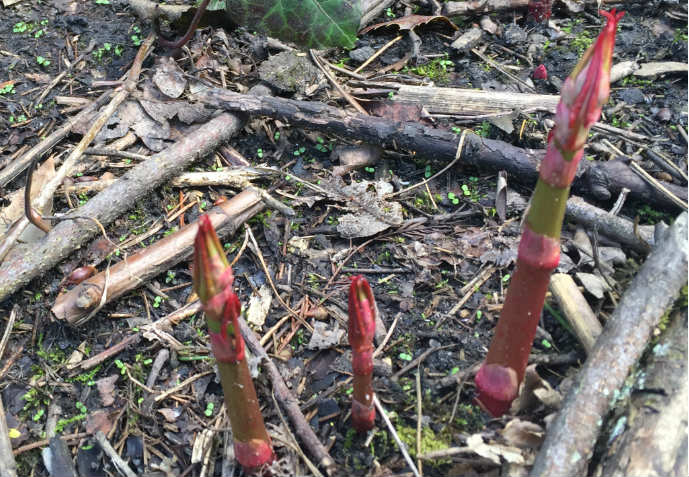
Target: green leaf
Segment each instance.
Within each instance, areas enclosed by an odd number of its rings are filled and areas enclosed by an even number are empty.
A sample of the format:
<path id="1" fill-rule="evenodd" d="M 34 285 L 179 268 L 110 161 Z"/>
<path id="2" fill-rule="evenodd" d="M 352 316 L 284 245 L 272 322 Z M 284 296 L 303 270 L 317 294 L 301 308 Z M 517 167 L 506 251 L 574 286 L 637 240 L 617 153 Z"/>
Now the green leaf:
<path id="1" fill-rule="evenodd" d="M 255 29 L 284 41 L 290 41 L 307 48 L 321 48 L 337 46 L 352 48 L 356 40 L 356 34 L 361 17 L 360 0 L 227 0 L 227 12 L 235 22 L 251 30 Z"/>

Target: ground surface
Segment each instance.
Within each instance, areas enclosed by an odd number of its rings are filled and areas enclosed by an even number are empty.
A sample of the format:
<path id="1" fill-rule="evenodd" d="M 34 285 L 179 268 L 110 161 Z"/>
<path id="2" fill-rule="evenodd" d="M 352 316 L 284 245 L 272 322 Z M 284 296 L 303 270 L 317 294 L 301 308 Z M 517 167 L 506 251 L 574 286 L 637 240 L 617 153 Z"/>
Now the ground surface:
<path id="1" fill-rule="evenodd" d="M 442 386 L 442 378 L 472 366 L 485 356 L 514 264 L 520 209 L 508 210 L 508 220 L 502 224 L 495 211 L 496 176 L 457 166 L 435 181 L 398 198 L 407 220 L 419 216 L 434 219 L 408 230 L 389 229 L 369 238 L 344 239 L 337 226 L 342 215 L 355 212 L 333 200 L 288 200 L 298 215 L 290 220 L 270 210 L 249 221 L 276 283 L 283 286 L 285 300 L 298 311 L 325 306 L 325 327 L 343 329 L 348 276 L 365 268 L 387 329 L 396 317 L 400 319 L 382 355 L 374 388 L 393 417 L 395 427 L 415 455 L 417 416 L 422 415 L 422 452 L 466 444 L 469 436 L 479 432 L 491 443 L 508 420 L 489 420 L 472 402 L 473 386 Z M 0 305 L 0 315 L 5 321 L 15 303 L 20 313 L 1 362 L 0 389 L 10 427 L 20 430 L 12 445 L 18 447 L 44 438 L 51 403 L 61 407 L 57 428 L 65 436 L 93 428 L 94 413 L 111 428 L 110 440 L 139 475 L 153 471 L 167 455 L 176 471 L 198 476 L 199 467 L 190 468 L 190 444 L 202 429 L 220 428 L 221 388 L 212 373 L 147 410 L 143 404 L 148 394 L 137 382 L 145 382 L 153 360 L 167 343 L 143 340 L 85 373 L 68 370 L 76 349 L 91 357 L 136 331 L 137 327 L 170 313 L 191 296 L 189 263 L 182 263 L 151 282 L 171 299 L 163 299 L 143 287 L 111 303 L 84 327 L 71 328 L 51 317 L 50 309 L 67 273 L 94 260 L 84 249 Z M 121 79 L 151 27 L 132 15 L 126 2 L 63 2 L 21 2 L 0 12 L 0 162 L 5 165 L 65 121 L 59 95 L 91 99 L 108 87 L 93 82 Z M 347 371 L 338 363 L 347 342 L 311 350 L 311 332 L 288 320 L 267 347 L 303 405 L 303 410 L 339 465 L 358 475 L 408 471 L 390 435 L 381 423 L 370 440 L 349 431 Z M 601 27 L 593 7 L 575 15 L 562 7 L 554 11 L 552 28 L 525 22 L 522 12 L 505 11 L 488 17 L 502 32 L 498 35 L 485 32 L 477 46 L 526 82 L 536 65 L 544 63 L 551 79 L 533 81 L 537 92 L 557 94 L 558 79 L 563 80 Z M 654 146 L 686 171 L 686 143 L 678 129 L 687 127 L 687 74 L 665 74 L 651 79 L 631 76 L 615 84 L 602 122 L 655 138 Z M 342 139 L 300 130 L 261 118 L 253 120 L 230 144 L 253 164 L 273 165 L 314 183 L 332 181 L 329 171 L 338 164 L 330 152 L 345 143 Z M 178 62 L 188 75 L 243 90 L 258 82 L 258 66 L 276 51 L 248 31 L 227 31 L 226 37 L 207 29 L 198 33 Z M 517 90 L 515 84 L 475 56 L 451 49 L 452 30 L 419 28 L 420 55 L 385 80 L 434 83 L 439 86 Z M 687 62 L 686 9 L 662 5 L 655 7 L 630 6 L 620 28 L 614 60 Z M 157 392 L 211 368 L 204 319 L 198 314 L 176 325 L 172 335 L 187 347 L 164 364 L 154 388 Z M 380 180 L 398 189 L 426 178 L 444 166 L 430 158 L 386 150 L 378 162 L 345 174 L 344 182 Z M 575 355 L 568 364 L 538 370 L 555 389 L 584 356 L 578 343 L 563 326 L 555 303 L 549 301 L 534 347 L 535 355 Z M 438 127 L 463 129 L 525 147 L 543 147 L 549 114 L 519 114 L 510 134 L 486 120 L 437 118 Z M 106 230 L 122 243 L 145 232 L 180 202 L 180 191 L 168 186 L 154 191 Z M 616 287 L 598 299 L 587 292 L 589 303 L 605 319 L 643 257 L 610 244 L 618 252 L 611 277 Z M 423 463 L 426 476 L 497 472 L 499 465 L 469 452 L 454 460 L 449 458 Z M 255 254 L 246 251 L 235 266 L 237 292 L 246 306 L 249 296 L 268 282 Z M 99 470 L 81 475 L 102 475 L 113 466 L 89 437 L 68 441 L 82 469 L 92 464 Z M 183 189 L 186 202 L 198 201 L 183 218 L 188 224 L 219 197 L 237 192 L 221 187 Z M 567 271 L 593 273 L 594 266 L 575 247 L 574 226 L 566 224 L 564 238 Z M 631 202 L 621 214 L 645 224 L 671 219 L 676 212 Z M 412 50 L 406 36 L 362 72 L 371 74 L 396 62 Z M 21 475 L 48 476 L 38 448 L 17 456 Z M 35 102 L 48 83 L 93 41 L 93 51 L 41 101 Z M 256 381 L 267 421 L 275 428 L 282 426 L 270 399 L 269 382 L 262 376 Z M 385 45 L 397 32 L 363 34 L 354 50 Z M 609 140 L 628 155 L 638 154 L 640 144 L 594 133 L 590 144 Z M 282 180 L 263 186 L 301 197 L 311 194 L 295 181 Z M 307 98 L 346 106 L 326 81 Z M 352 69 L 361 63 L 344 50 L 329 50 L 324 57 Z M 274 298 L 261 331 L 269 330 L 286 312 Z M 538 425 L 554 410 L 541 404 L 521 416 Z M 112 158 L 113 163 L 84 173 L 99 176 L 108 170 L 117 175 L 131 163 Z M 384 12 L 374 23 L 406 15 L 401 1 Z M 202 159 L 193 170 L 211 170 L 224 165 L 217 156 Z M 224 240 L 231 258 L 242 247 L 243 233 Z M 430 348 L 438 348 L 402 376 L 391 376 Z M 299 459 L 284 446 L 277 451 L 294 470 Z M 144 242 L 152 242 L 180 225 L 175 219 Z M 479 18 L 454 18 L 462 34 Z M 644 168 L 667 180 L 667 174 L 642 157 Z M 591 147 L 586 154 L 601 161 L 608 158 L 603 149 Z M 461 289 L 486 268 L 491 270 L 483 282 Z M 79 140 L 75 134 L 55 149 L 61 152 Z M 7 185 L 4 196 L 24 184 L 22 177 Z M 139 140 L 129 151 L 150 154 L 149 150 Z M 53 210 L 66 211 L 65 198 L 57 197 Z M 469 298 L 453 316 L 447 314 L 468 293 Z M 515 185 L 516 192 L 528 199 L 530 189 Z M 430 8 L 422 4 L 414 13 L 430 15 Z M 74 206 L 90 196 L 72 196 Z M 141 79 L 150 80 L 152 72 L 145 68 Z M 219 470 L 222 452 L 213 454 Z M 522 449 L 527 462 L 534 451 Z M 417 395 L 423 400 L 417 415 Z M 154 58 L 167 53 L 157 48 Z M 115 387 L 102 380 L 111 376 Z M 420 371 L 420 389 L 414 377 Z"/>

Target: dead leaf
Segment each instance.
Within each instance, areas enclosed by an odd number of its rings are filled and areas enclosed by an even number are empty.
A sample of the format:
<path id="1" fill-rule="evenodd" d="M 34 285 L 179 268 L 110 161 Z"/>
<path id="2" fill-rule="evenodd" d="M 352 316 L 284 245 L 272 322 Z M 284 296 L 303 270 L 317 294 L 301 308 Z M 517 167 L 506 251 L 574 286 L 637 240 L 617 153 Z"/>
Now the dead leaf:
<path id="1" fill-rule="evenodd" d="M 164 417 L 167 422 L 172 423 L 176 422 L 182 411 L 180 407 L 173 408 L 164 408 L 158 409 L 158 412 Z"/>
<path id="2" fill-rule="evenodd" d="M 102 404 L 106 407 L 112 405 L 114 402 L 114 397 L 113 393 L 115 384 L 119 377 L 118 373 L 110 376 L 102 378 L 96 381 L 96 386 L 100 396 Z"/>
<path id="3" fill-rule="evenodd" d="M 544 429 L 539 425 L 529 421 L 525 421 L 515 418 L 508 422 L 504 429 L 500 432 L 505 441 L 510 445 L 522 448 L 529 448 L 536 449 L 540 446 L 544 438 Z"/>
<path id="4" fill-rule="evenodd" d="M 524 458 L 518 448 L 497 444 L 487 444 L 483 441 L 483 437 L 479 434 L 473 434 L 467 438 L 467 446 L 474 452 L 480 456 L 490 460 L 499 466 L 501 463 L 501 457 L 510 463 L 520 464 L 524 463 Z"/>
<path id="5" fill-rule="evenodd" d="M 382 28 L 389 27 L 397 27 L 400 31 L 411 30 L 419 26 L 431 23 L 442 24 L 450 28 L 455 31 L 459 29 L 454 23 L 445 16 L 437 15 L 432 16 L 414 15 L 409 15 L 404 17 L 399 18 L 389 21 L 372 25 L 364 29 L 359 32 L 360 35 Z"/>
<path id="6" fill-rule="evenodd" d="M 247 310 L 246 315 L 247 322 L 254 325 L 260 329 L 263 325 L 271 305 L 272 295 L 270 288 L 264 284 L 258 291 L 258 293 L 252 293 Z"/>
<path id="7" fill-rule="evenodd" d="M 352 206 L 358 209 L 356 213 L 345 214 L 338 219 L 337 231 L 345 238 L 367 237 L 402 223 L 402 208 L 399 203 L 386 201 L 382 198 L 393 190 L 392 185 L 384 181 L 363 181 L 340 187 L 338 198 L 348 197 Z M 333 183 L 328 185 L 332 187 Z"/>
<path id="8" fill-rule="evenodd" d="M 307 346 L 308 349 L 328 349 L 339 344 L 341 339 L 344 335 L 344 330 L 340 328 L 336 321 L 332 329 L 328 329 L 328 325 L 324 322 L 317 321 L 313 325 L 313 332 L 310 340 Z"/>
<path id="9" fill-rule="evenodd" d="M 160 91 L 167 96 L 171 98 L 177 98 L 182 95 L 186 87 L 187 83 L 182 70 L 177 64 L 175 60 L 171 57 L 162 56 L 160 59 L 153 77 L 153 81 Z"/>
<path id="10" fill-rule="evenodd" d="M 341 176 L 351 171 L 363 166 L 374 165 L 380 157 L 382 150 L 379 146 L 367 144 L 353 146 L 341 145 L 336 146 L 331 155 L 331 160 L 335 161 L 339 160 L 340 166 L 333 167 L 332 173 L 337 176 Z"/>
<path id="11" fill-rule="evenodd" d="M 114 423 L 114 420 L 121 411 L 117 410 L 109 411 L 105 410 L 98 410 L 89 413 L 86 419 L 85 430 L 94 435 L 98 430 L 106 434 L 110 432 Z"/>
<path id="12" fill-rule="evenodd" d="M 533 364 L 528 366 L 525 372 L 524 380 L 520 388 L 519 394 L 513 403 L 511 409 L 512 413 L 517 414 L 534 408 L 542 404 L 552 408 L 558 408 L 562 400 L 562 396 L 558 391 L 554 390 L 548 382 L 540 377 L 536 371 L 537 365 Z"/>

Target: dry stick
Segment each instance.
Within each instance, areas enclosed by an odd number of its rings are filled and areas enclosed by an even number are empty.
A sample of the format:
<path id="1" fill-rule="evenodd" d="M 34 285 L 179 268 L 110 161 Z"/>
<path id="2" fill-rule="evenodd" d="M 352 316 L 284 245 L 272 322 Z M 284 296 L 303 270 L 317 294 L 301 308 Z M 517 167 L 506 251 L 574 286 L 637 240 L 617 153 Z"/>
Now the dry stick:
<path id="1" fill-rule="evenodd" d="M 6 421 L 4 407 L 2 401 L 2 397 L 0 394 L 0 476 L 7 477 L 17 477 L 16 471 L 17 467 L 12 450 L 12 447 L 9 436 L 9 432 Z"/>
<path id="2" fill-rule="evenodd" d="M 373 401 L 379 413 L 393 437 L 404 458 L 407 462 L 415 477 L 421 477 L 415 465 L 406 448 L 406 445 L 401 440 L 382 405 L 377 397 L 374 393 Z"/>
<path id="3" fill-rule="evenodd" d="M 13 455 L 16 456 L 34 449 L 48 445 L 49 445 L 50 441 L 49 439 L 44 439 L 21 446 L 17 448 L 12 451 Z M 72 441 L 77 441 L 92 436 L 92 433 L 86 432 L 77 433 L 59 436 L 64 442 Z"/>
<path id="4" fill-rule="evenodd" d="M 588 303 L 570 275 L 560 273 L 556 273 L 551 276 L 549 287 L 565 317 L 574 330 L 574 334 L 583 346 L 587 354 L 591 352 L 599 335 L 601 334 L 602 328 L 600 323 L 591 309 Z"/>
<path id="5" fill-rule="evenodd" d="M 547 436 L 536 459 L 530 475 L 534 477 L 560 475 L 584 475 L 604 417 L 610 408 L 612 395 L 622 386 L 631 368 L 636 362 L 645 348 L 652 331 L 681 288 L 687 283 L 688 260 L 687 213 L 682 213 L 667 231 L 641 268 L 626 291 L 567 396 L 558 415 L 548 428 Z"/>
<path id="6" fill-rule="evenodd" d="M 630 165 L 631 169 L 635 171 L 641 177 L 650 184 L 670 199 L 674 203 L 686 211 L 689 208 L 686 202 L 683 201 L 665 187 L 657 180 L 640 167 L 636 162 L 631 162 Z"/>
<path id="7" fill-rule="evenodd" d="M 258 338 L 248 326 L 244 319 L 239 317 L 241 333 L 253 354 L 261 358 L 263 364 L 267 370 L 273 386 L 273 390 L 278 400 L 284 407 L 298 434 L 306 447 L 321 467 L 325 469 L 329 476 L 336 475 L 337 469 L 334 461 L 318 438 L 300 410 L 298 401 L 287 387 L 278 369 L 261 345 Z"/>
<path id="8" fill-rule="evenodd" d="M 96 433 L 95 437 L 101 448 L 110 458 L 117 469 L 121 474 L 127 477 L 136 477 L 136 475 L 130 468 L 126 462 L 119 456 L 102 431 L 98 430 Z"/>
<path id="9" fill-rule="evenodd" d="M 262 254 L 249 225 L 245 224 L 245 226 L 248 236 L 252 243 L 254 252 L 258 258 L 263 270 L 270 285 L 277 299 L 286 311 L 295 318 L 312 333 L 313 331 L 313 327 L 309 323 L 305 321 L 303 317 L 289 306 L 282 298 L 276 288 L 272 280 L 270 272 L 266 264 Z"/>
<path id="10" fill-rule="evenodd" d="M 106 270 L 84 281 L 69 291 L 59 296 L 51 310 L 59 319 L 63 319 L 76 326 L 81 325 L 93 316 L 95 312 L 106 303 L 139 286 L 152 277 L 190 257 L 193 251 L 193 242 L 199 225 L 194 222 L 138 252 Z M 215 228 L 221 236 L 232 234 L 247 220 L 264 208 L 258 194 L 251 190 L 246 190 L 231 199 L 220 204 L 207 212 Z"/>
<path id="11" fill-rule="evenodd" d="M 52 198 L 55 192 L 74 167 L 86 148 L 92 141 L 119 106 L 136 87 L 143 62 L 149 51 L 155 37 L 154 35 L 149 35 L 140 48 L 135 58 L 134 63 L 129 72 L 127 80 L 124 85 L 117 91 L 108 105 L 97 117 L 89 130 L 69 155 L 53 177 L 43 188 L 35 201 L 37 210 L 42 210 Z M 23 217 L 6 237 L 0 248 L 0 261 L 5 257 L 20 235 L 25 230 L 29 223 L 28 218 Z"/>
<path id="12" fill-rule="evenodd" d="M 72 128 L 78 123 L 83 121 L 89 117 L 110 99 L 111 92 L 105 92 L 76 115 L 68 119 L 66 123 L 45 138 L 20 157 L 14 160 L 0 172 L 0 186 L 4 186 L 14 179 L 36 159 L 40 157 L 58 143 L 71 132 Z"/>
<path id="13" fill-rule="evenodd" d="M 404 37 L 402 35 L 398 35 L 398 36 L 394 38 L 387 43 L 379 49 L 370 57 L 362 63 L 359 67 L 354 70 L 354 73 L 357 74 L 361 71 L 384 52 Z"/>
<path id="14" fill-rule="evenodd" d="M 100 364 L 106 360 L 122 351 L 130 345 L 138 343 L 140 338 L 138 334 L 134 334 L 125 338 L 116 344 L 96 355 L 86 360 L 80 362 L 75 368 L 78 368 L 82 370 L 88 370 Z"/>
<path id="15" fill-rule="evenodd" d="M 154 398 L 154 402 L 159 402 L 165 399 L 169 396 L 181 390 L 188 385 L 201 378 L 209 374 L 214 373 L 214 371 L 205 371 L 192 376 L 188 378 L 179 384 L 158 395 Z"/>
<path id="16" fill-rule="evenodd" d="M 459 138 L 452 132 L 434 128 L 415 122 L 401 122 L 383 118 L 352 113 L 322 103 L 291 100 L 282 98 L 248 95 L 215 88 L 196 94 L 195 98 L 214 107 L 266 116 L 289 122 L 292 126 L 321 131 L 374 144 L 388 145 L 417 152 L 425 156 L 450 161 L 455 158 Z M 540 162 L 544 154 L 542 150 L 523 149 L 498 140 L 486 139 L 473 134 L 467 134 L 462 154 L 463 163 L 486 170 L 505 171 L 520 182 L 533 185 L 537 179 Z M 621 160 L 604 161 L 583 161 L 579 167 L 581 172 L 574 181 L 573 187 L 600 199 L 608 199 L 610 195 L 618 193 L 625 186 L 633 197 L 653 203 L 676 207 L 673 203 L 642 180 Z M 674 194 L 683 199 L 687 197 L 687 188 L 664 183 Z M 607 184 L 602 189 L 601 183 Z"/>
<path id="17" fill-rule="evenodd" d="M 0 360 L 1 360 L 6 346 L 8 341 L 16 319 L 19 307 L 16 303 L 12 308 L 9 318 L 7 321 L 5 330 L 2 338 L 0 341 Z"/>
<path id="18" fill-rule="evenodd" d="M 421 375 L 420 362 L 417 366 L 417 372 L 415 377 L 416 387 L 417 411 L 416 445 L 417 465 L 420 474 L 423 475 L 423 471 L 421 459 L 419 457 L 421 453 L 422 437 L 422 402 L 421 381 L 420 377 Z"/>
<path id="19" fill-rule="evenodd" d="M 489 65 L 494 68 L 501 73 L 516 82 L 517 82 L 530 91 L 535 93 L 535 89 L 530 85 L 516 76 L 510 73 L 503 68 L 496 62 L 484 55 L 476 49 L 470 50 L 477 56 Z"/>
<path id="20" fill-rule="evenodd" d="M 359 113 L 364 115 L 368 115 L 368 112 L 359 104 L 357 100 L 350 95 L 339 83 L 331 73 L 327 70 L 327 66 L 324 66 L 321 62 L 320 57 L 316 54 L 314 50 L 309 50 L 312 58 L 314 62 L 319 68 L 330 82 L 349 104 L 353 106 Z"/>
<path id="21" fill-rule="evenodd" d="M 604 210 L 587 204 L 582 198 L 575 196 L 571 196 L 566 205 L 566 217 L 589 228 L 598 227 L 598 231 L 603 234 L 610 237 L 640 253 L 647 253 L 649 250 L 649 245 L 654 239 L 652 229 L 639 228 L 640 236 L 639 238 L 635 232 L 634 224 L 628 220 L 611 214 Z"/>
<path id="22" fill-rule="evenodd" d="M 282 441 L 294 450 L 302 459 L 311 472 L 313 473 L 315 477 L 323 477 L 323 475 L 304 453 L 298 444 L 286 421 L 280 408 L 274 392 L 271 395 L 275 408 L 282 423 L 284 431 L 291 440 L 291 442 Z M 272 436 L 274 440 L 276 436 Z"/>
<path id="23" fill-rule="evenodd" d="M 589 475 L 616 476 L 636 476 L 655 477 L 688 475 L 686 455 L 687 451 L 687 402 L 689 398 L 689 386 L 687 370 L 687 309 L 672 313 L 671 322 L 658 339 L 658 343 L 644 364 L 636 381 L 640 386 L 634 388 L 633 396 L 621 406 L 622 415 L 621 420 L 627 419 L 624 431 L 606 450 L 595 469 L 591 469 Z"/>
<path id="24" fill-rule="evenodd" d="M 213 119 L 170 147 L 131 169 L 107 189 L 94 197 L 76 211 L 81 216 L 98 218 L 101 224 L 107 225 L 143 198 L 152 190 L 180 172 L 195 160 L 211 152 L 221 143 L 226 141 L 243 126 L 243 120 L 232 114 L 223 114 Z M 97 226 L 87 221 L 63 221 L 56 225 L 44 239 L 31 245 L 31 248 L 18 247 L 0 266 L 0 301 L 5 299 L 35 277 L 47 271 L 96 234 L 99 230 Z"/>
<path id="25" fill-rule="evenodd" d="M 467 133 L 468 129 L 464 129 L 461 134 L 455 155 L 455 157 L 452 161 L 439 171 L 435 174 L 427 179 L 425 179 L 418 183 L 396 192 L 392 193 L 386 195 L 385 198 L 390 198 L 410 191 L 422 185 L 426 185 L 430 182 L 438 177 L 453 166 L 461 159 L 462 151 Z M 430 193 L 428 197 L 433 197 Z"/>
<path id="26" fill-rule="evenodd" d="M 55 77 L 44 90 L 41 94 L 33 104 L 36 105 L 40 105 L 45 98 L 49 93 L 67 74 L 71 72 L 72 68 L 77 66 L 88 55 L 89 55 L 94 48 L 96 44 L 94 40 L 91 40 L 87 48 L 64 70 Z"/>

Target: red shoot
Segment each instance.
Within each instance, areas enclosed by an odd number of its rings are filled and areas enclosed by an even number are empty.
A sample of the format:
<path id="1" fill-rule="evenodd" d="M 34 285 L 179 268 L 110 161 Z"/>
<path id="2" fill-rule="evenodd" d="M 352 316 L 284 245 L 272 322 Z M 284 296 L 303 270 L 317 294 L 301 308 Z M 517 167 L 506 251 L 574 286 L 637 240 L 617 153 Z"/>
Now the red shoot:
<path id="1" fill-rule="evenodd" d="M 547 71 L 545 65 L 541 64 L 533 70 L 532 75 L 533 78 L 539 80 L 546 80 L 548 77 Z"/>
<path id="2" fill-rule="evenodd" d="M 586 52 L 564 84 L 555 117 L 555 126 L 549 135 L 546 156 L 541 164 L 538 181 L 528 211 L 518 253 L 517 263 L 486 360 L 476 377 L 477 401 L 494 416 L 499 416 L 508 410 L 523 379 L 532 344 L 541 314 L 551 272 L 558 265 L 560 253 L 560 233 L 570 186 L 581 158 L 590 127 L 600 116 L 602 107 L 608 99 L 610 70 L 617 26 L 624 13 L 617 13 L 614 9 L 610 12 L 599 12 L 609 20 L 595 43 Z"/>
<path id="3" fill-rule="evenodd" d="M 349 293 L 348 311 L 349 315 L 348 330 L 348 337 L 352 352 L 353 386 L 352 413 L 352 425 L 357 431 L 364 432 L 373 428 L 375 419 L 375 409 L 373 403 L 372 375 L 373 367 L 373 340 L 375 329 L 375 303 L 372 291 L 367 280 L 360 275 L 352 278 Z"/>
<path id="4" fill-rule="evenodd" d="M 215 231 L 208 216 L 204 215 L 199 218 L 199 226 L 195 242 L 193 274 L 193 286 L 201 301 L 206 315 L 212 351 L 217 362 L 227 410 L 233 432 L 235 453 L 238 462 L 249 472 L 272 462 L 274 458 L 271 441 L 265 427 L 258 400 L 245 357 L 245 347 L 238 323 L 241 310 L 239 299 L 232 289 L 233 275 Z"/>

